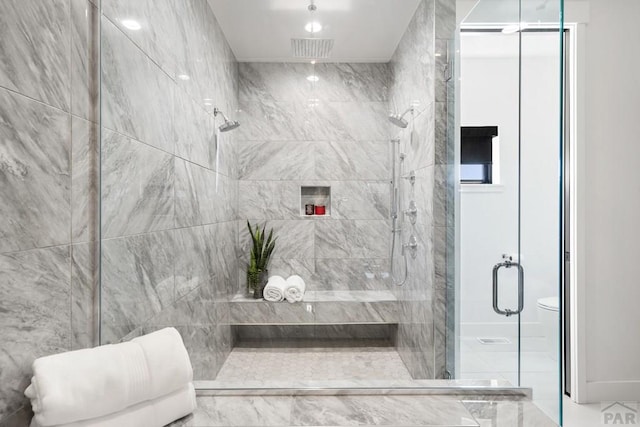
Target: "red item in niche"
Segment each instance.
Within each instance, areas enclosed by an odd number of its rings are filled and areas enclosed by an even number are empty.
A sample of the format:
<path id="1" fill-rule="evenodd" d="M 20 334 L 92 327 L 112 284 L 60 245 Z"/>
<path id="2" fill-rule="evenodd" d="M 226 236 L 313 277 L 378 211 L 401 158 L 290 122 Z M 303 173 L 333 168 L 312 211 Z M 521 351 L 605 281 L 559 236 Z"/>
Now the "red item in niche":
<path id="1" fill-rule="evenodd" d="M 315 208 L 315 215 L 325 215 L 325 206 L 321 205 L 316 205 Z"/>

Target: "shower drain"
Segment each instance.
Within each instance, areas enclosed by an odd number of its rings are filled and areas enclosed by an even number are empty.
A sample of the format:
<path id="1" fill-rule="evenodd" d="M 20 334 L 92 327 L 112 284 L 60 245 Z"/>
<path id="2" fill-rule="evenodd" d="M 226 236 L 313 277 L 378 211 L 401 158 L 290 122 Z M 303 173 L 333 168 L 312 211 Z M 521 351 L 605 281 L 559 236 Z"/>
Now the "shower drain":
<path id="1" fill-rule="evenodd" d="M 511 342 L 508 338 L 502 337 L 478 337 L 477 339 L 481 344 L 486 345 L 508 344 L 512 343 Z"/>

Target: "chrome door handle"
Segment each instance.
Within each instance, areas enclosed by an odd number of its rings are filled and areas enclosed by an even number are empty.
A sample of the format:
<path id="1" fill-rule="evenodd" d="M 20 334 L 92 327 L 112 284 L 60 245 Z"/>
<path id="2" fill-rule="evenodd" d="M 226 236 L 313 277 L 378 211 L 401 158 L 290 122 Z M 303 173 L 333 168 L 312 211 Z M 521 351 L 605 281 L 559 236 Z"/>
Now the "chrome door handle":
<path id="1" fill-rule="evenodd" d="M 497 313 L 508 317 L 515 314 L 519 314 L 524 309 L 524 268 L 518 263 L 507 260 L 504 262 L 496 264 L 493 268 L 492 277 L 493 275 L 493 310 Z M 505 309 L 503 310 L 499 308 L 498 295 L 498 272 L 502 267 L 508 268 L 517 267 L 518 271 L 518 306 L 517 310 Z"/>

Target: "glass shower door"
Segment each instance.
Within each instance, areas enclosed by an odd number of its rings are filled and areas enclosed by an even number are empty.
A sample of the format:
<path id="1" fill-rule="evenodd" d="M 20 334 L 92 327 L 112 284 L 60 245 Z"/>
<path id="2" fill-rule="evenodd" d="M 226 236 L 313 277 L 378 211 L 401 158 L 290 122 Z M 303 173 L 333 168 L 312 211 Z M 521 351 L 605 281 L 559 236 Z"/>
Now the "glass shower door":
<path id="1" fill-rule="evenodd" d="M 560 420 L 559 353 L 559 317 L 561 204 L 561 119 L 562 62 L 560 10 L 562 6 L 560 1 L 504 1 L 480 0 L 462 23 L 460 37 L 460 120 L 461 132 L 459 218 L 459 245 L 460 363 L 457 376 L 461 378 L 503 380 L 514 386 L 532 388 L 534 405 L 556 422 Z M 480 157 L 478 128 L 496 127 L 484 158 Z M 473 163 L 490 164 L 490 178 L 478 174 L 479 167 Z"/>

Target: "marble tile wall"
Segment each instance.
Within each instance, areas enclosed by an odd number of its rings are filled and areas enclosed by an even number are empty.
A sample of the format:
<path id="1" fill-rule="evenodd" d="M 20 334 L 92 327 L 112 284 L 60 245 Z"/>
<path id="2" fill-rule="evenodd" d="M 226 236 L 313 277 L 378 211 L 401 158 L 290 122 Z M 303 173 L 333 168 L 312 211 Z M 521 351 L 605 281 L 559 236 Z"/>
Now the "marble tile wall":
<path id="1" fill-rule="evenodd" d="M 103 0 L 102 36 L 103 64 L 102 225 L 102 343 L 115 342 L 168 326 L 174 326 L 180 331 L 192 361 L 195 379 L 213 379 L 231 349 L 232 339 L 227 302 L 237 284 L 237 191 L 236 132 L 221 134 L 215 131 L 222 122 L 212 114 L 214 105 L 235 118 L 237 107 L 238 79 L 237 62 L 206 0 L 146 0 L 133 2 L 122 0 Z M 139 21 L 141 29 L 133 30 L 123 23 L 126 19 Z"/>
<path id="2" fill-rule="evenodd" d="M 447 41 L 453 38 L 455 27 L 455 3 L 449 0 L 422 0 L 390 63 L 393 77 L 389 97 L 394 110 L 401 112 L 413 105 L 414 110 L 408 115 L 409 125 L 406 129 L 393 131 L 400 139 L 400 151 L 407 154 L 401 170 L 405 175 L 411 171 L 415 173 L 415 184 L 402 178 L 403 210 L 407 208 L 410 200 L 415 201 L 418 209 L 417 221 L 413 225 L 403 217 L 402 236 L 398 243 L 407 242 L 412 234 L 417 237 L 418 247 L 415 259 L 408 258 L 408 277 L 404 286 L 395 289 L 400 304 L 400 322 L 398 328 L 397 347 L 414 378 L 441 378 L 445 376 L 446 323 L 447 311 L 447 296 L 451 302 L 454 295 L 447 293 L 447 286 L 453 287 L 453 276 L 447 276 L 448 268 L 453 272 L 453 259 L 446 257 L 452 253 L 453 235 L 453 211 L 448 205 L 453 189 L 453 138 L 453 133 L 447 126 L 448 101 L 453 98 L 452 90 L 448 90 L 444 72 L 447 59 Z M 404 272 L 403 259 L 399 256 L 393 260 L 399 276 Z"/>
<path id="3" fill-rule="evenodd" d="M 97 140 L 96 109 L 97 77 L 95 63 L 97 40 L 94 30 L 96 11 L 88 0 L 59 0 L 44 2 L 36 0 L 10 0 L 0 4 L 0 147 L 0 317 L 0 425 L 27 425 L 30 411 L 23 393 L 31 378 L 31 364 L 35 358 L 57 352 L 90 346 L 96 342 L 97 319 L 94 302 L 97 289 L 96 211 L 97 201 Z"/>
<path id="4" fill-rule="evenodd" d="M 245 272 L 249 239 L 245 221 L 266 223 L 276 231 L 278 241 L 269 273 L 284 275 L 299 274 L 306 280 L 308 290 L 368 290 L 388 288 L 387 278 L 389 242 L 389 208 L 390 194 L 389 133 L 386 117 L 388 113 L 387 94 L 391 76 L 388 64 L 342 63 L 311 64 L 295 63 L 241 63 L 239 100 L 243 124 L 239 130 L 238 152 L 239 164 L 239 248 L 241 253 L 238 293 L 245 292 Z M 331 186 L 331 213 L 325 217 L 308 217 L 301 215 L 300 186 Z M 314 74 L 320 79 L 313 84 L 305 78 Z"/>
<path id="5" fill-rule="evenodd" d="M 214 104 L 232 116 L 237 108 L 238 77 L 236 61 L 206 0 L 103 1 L 103 17 L 90 0 L 8 0 L 0 3 L 0 189 L 0 347 L 0 424 L 26 425 L 29 411 L 22 393 L 31 376 L 30 365 L 35 357 L 97 344 L 98 244 L 103 245 L 103 342 L 112 342 L 168 325 L 180 327 L 196 367 L 196 378 L 212 379 L 231 346 L 231 334 L 225 300 L 236 289 L 237 185 L 236 146 L 233 133 L 215 137 Z M 99 22 L 102 18 L 103 91 L 102 153 L 99 142 Z M 136 31 L 123 26 L 123 18 L 137 19 L 142 27 Z M 101 202 L 103 241 L 98 243 L 98 208 Z M 102 194 L 97 182 L 102 165 Z"/>

